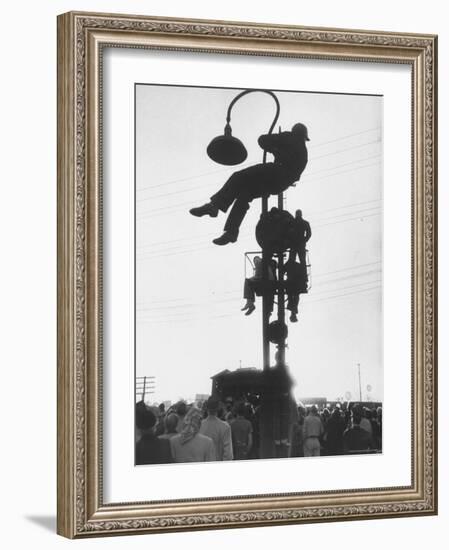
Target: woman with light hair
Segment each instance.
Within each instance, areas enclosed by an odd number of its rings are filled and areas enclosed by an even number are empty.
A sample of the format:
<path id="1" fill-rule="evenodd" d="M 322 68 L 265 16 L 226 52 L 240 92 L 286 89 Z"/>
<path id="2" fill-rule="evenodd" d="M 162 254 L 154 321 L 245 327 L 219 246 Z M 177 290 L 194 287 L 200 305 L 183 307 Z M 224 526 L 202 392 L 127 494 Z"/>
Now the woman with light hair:
<path id="1" fill-rule="evenodd" d="M 214 444 L 211 438 L 199 433 L 202 419 L 202 414 L 200 410 L 195 407 L 191 407 L 187 413 L 184 419 L 182 430 L 179 434 L 170 439 L 173 461 L 178 463 L 187 462 L 199 462 L 212 461 L 216 460 Z"/>

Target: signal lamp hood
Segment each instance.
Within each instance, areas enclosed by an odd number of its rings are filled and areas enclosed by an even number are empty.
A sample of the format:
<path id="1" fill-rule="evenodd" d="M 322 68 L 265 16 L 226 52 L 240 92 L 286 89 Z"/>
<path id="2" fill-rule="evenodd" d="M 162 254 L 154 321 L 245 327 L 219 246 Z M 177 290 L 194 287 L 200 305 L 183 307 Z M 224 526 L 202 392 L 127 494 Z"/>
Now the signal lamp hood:
<path id="1" fill-rule="evenodd" d="M 245 161 L 247 157 L 247 150 L 241 141 L 232 135 L 232 131 L 231 126 L 227 123 L 224 130 L 224 135 L 216 136 L 210 143 L 207 148 L 207 154 L 212 160 L 220 164 L 230 166 L 239 164 Z"/>

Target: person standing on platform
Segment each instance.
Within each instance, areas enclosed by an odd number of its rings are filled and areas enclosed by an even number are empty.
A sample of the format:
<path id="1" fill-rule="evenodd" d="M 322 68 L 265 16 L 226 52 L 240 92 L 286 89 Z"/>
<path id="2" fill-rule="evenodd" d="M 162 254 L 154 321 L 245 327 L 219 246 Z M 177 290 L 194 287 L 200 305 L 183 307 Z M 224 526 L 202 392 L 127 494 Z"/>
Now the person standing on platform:
<path id="1" fill-rule="evenodd" d="M 296 258 L 296 255 L 298 255 L 299 262 L 305 266 L 306 262 L 306 245 L 312 235 L 311 227 L 309 222 L 303 218 L 302 212 L 301 208 L 295 211 L 295 245 L 291 248 L 290 252 L 289 261 L 294 262 Z"/>

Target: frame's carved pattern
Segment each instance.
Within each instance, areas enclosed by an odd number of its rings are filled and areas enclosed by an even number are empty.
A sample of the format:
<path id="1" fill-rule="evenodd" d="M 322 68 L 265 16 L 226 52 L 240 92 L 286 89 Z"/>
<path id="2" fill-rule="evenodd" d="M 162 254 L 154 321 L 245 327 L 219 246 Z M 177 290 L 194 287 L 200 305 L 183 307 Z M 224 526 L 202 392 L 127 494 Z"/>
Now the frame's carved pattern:
<path id="1" fill-rule="evenodd" d="M 81 532 L 86 519 L 85 506 L 85 487 L 86 465 L 85 461 L 86 447 L 85 389 L 86 379 L 86 301 L 87 297 L 86 286 L 86 212 L 85 208 L 86 194 L 86 183 L 85 179 L 86 171 L 86 110 L 85 45 L 82 22 L 77 20 L 75 69 L 76 75 L 76 151 L 75 155 L 76 169 L 76 230 L 76 242 L 75 246 L 76 262 L 75 272 L 76 284 L 76 357 L 75 361 L 76 377 L 75 387 L 76 395 L 76 480 L 75 484 L 76 504 L 76 523 L 77 531 Z"/>
<path id="2" fill-rule="evenodd" d="M 257 26 L 207 23 L 177 22 L 146 20 L 127 18 L 84 17 L 79 19 L 82 28 L 96 29 L 94 28 L 128 31 L 153 32 L 173 34 L 222 36 L 228 37 L 251 38 L 273 40 L 286 40 L 341 44 L 363 44 L 412 48 L 424 48 L 432 44 L 430 39 L 397 35 L 362 32 L 351 32 L 335 30 L 306 30 Z"/>
<path id="3" fill-rule="evenodd" d="M 76 169 L 75 194 L 75 331 L 76 344 L 74 373 L 75 385 L 75 512 L 77 535 L 107 532 L 141 531 L 199 527 L 237 526 L 328 519 L 402 515 L 434 512 L 436 508 L 435 481 L 434 477 L 435 465 L 435 367 L 435 255 L 436 250 L 434 157 L 435 151 L 435 94 L 434 39 L 427 37 L 330 30 L 306 30 L 291 28 L 255 26 L 244 24 L 225 24 L 202 22 L 178 22 L 123 17 L 75 15 L 75 34 L 74 38 L 76 87 L 75 98 L 76 109 L 75 156 Z M 129 31 L 197 36 L 203 35 L 242 38 L 242 50 L 245 49 L 244 39 L 261 39 L 266 40 L 325 43 L 330 44 L 376 46 L 417 49 L 422 52 L 424 60 L 424 134 L 423 139 L 424 193 L 424 239 L 424 305 L 424 396 L 424 493 L 422 499 L 406 502 L 387 502 L 375 504 L 341 505 L 279 510 L 265 510 L 250 512 L 178 515 L 169 515 L 145 519 L 128 519 L 109 521 L 88 519 L 86 509 L 86 379 L 86 284 L 86 101 L 86 33 L 87 29 Z M 374 61 L 360 54 L 357 61 Z M 336 47 L 334 59 L 339 55 Z M 401 62 L 395 58 L 390 62 Z"/>
<path id="4" fill-rule="evenodd" d="M 240 526 L 273 523 L 286 523 L 300 520 L 309 521 L 320 519 L 344 519 L 374 516 L 387 516 L 417 512 L 423 512 L 429 509 L 425 502 L 406 504 L 391 504 L 348 506 L 342 506 L 269 511 L 232 513 L 203 514 L 159 517 L 152 519 L 143 519 L 108 521 L 91 521 L 85 524 L 85 530 L 90 533 L 107 531 L 140 530 L 161 530 L 165 528 L 178 528 L 196 526 L 222 527 L 227 525 Z"/>
<path id="5" fill-rule="evenodd" d="M 434 366 L 435 362 L 435 344 L 434 337 L 436 330 L 434 323 L 436 316 L 434 309 L 436 302 L 436 291 L 434 287 L 435 275 L 435 259 L 436 231 L 435 222 L 436 206 L 434 202 L 435 183 L 434 174 L 434 130 L 435 126 L 434 113 L 434 78 L 435 78 L 433 53 L 432 44 L 427 44 L 425 48 L 425 67 L 424 96 L 425 106 L 424 129 L 424 253 L 424 288 L 425 292 L 424 305 L 424 358 L 425 378 L 424 395 L 425 417 L 424 483 L 425 499 L 429 506 L 433 506 L 435 485 L 434 474 L 434 464 L 435 460 L 434 451 L 436 442 L 434 438 L 435 398 L 433 391 L 435 380 Z"/>

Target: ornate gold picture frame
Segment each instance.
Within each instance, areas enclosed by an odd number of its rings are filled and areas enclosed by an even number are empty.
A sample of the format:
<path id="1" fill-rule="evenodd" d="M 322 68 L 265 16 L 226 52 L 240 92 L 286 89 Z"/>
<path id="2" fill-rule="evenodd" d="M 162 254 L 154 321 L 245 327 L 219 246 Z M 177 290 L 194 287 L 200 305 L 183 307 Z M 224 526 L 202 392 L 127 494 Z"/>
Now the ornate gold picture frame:
<path id="1" fill-rule="evenodd" d="M 111 535 L 288 524 L 295 523 L 428 515 L 437 514 L 437 232 L 437 177 L 437 37 L 432 35 L 408 34 L 230 22 L 71 12 L 58 17 L 58 534 L 72 538 Z M 154 499 L 149 489 L 146 500 L 111 502 L 105 500 L 104 444 L 104 377 L 103 332 L 105 304 L 103 281 L 108 276 L 103 266 L 104 214 L 103 101 L 103 54 L 108 48 L 138 51 L 192 52 L 202 55 L 237 55 L 247 62 L 257 58 L 311 60 L 339 63 L 400 65 L 410 68 L 411 104 L 410 228 L 411 258 L 411 311 L 404 313 L 410 321 L 410 419 L 401 419 L 401 425 L 411 431 L 410 463 L 411 483 L 406 485 L 282 492 L 265 491 L 262 482 L 260 494 Z"/>

